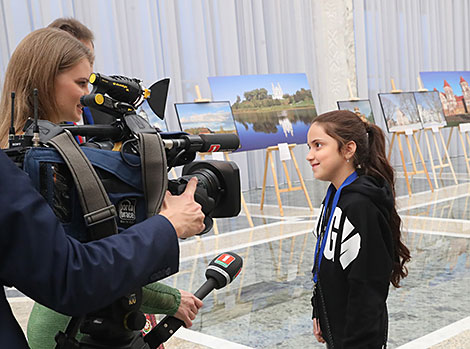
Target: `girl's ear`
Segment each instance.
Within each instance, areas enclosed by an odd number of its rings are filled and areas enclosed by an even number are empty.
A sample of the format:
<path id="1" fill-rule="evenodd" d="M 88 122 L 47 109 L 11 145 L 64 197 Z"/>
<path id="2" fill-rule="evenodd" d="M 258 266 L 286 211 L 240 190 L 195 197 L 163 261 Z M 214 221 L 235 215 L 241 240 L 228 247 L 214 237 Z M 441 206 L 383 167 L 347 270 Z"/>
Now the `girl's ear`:
<path id="1" fill-rule="evenodd" d="M 342 152 L 345 159 L 352 159 L 356 151 L 357 147 L 356 143 L 353 141 L 349 141 L 349 142 L 345 144 L 342 148 Z"/>

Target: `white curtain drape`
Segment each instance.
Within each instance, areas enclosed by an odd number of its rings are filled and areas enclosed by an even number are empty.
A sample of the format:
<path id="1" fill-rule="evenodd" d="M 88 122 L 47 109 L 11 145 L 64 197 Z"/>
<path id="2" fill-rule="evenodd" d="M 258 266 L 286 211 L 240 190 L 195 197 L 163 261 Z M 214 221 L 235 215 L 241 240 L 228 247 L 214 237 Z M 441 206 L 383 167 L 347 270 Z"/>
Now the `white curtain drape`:
<path id="1" fill-rule="evenodd" d="M 470 69 L 470 2 L 466 0 L 443 1 L 439 0 L 354 0 L 355 33 L 357 68 L 357 85 L 360 98 L 371 98 L 377 123 L 386 130 L 377 94 L 381 92 L 388 92 L 392 89 L 390 79 L 394 78 L 397 88 L 406 91 L 414 91 L 418 89 L 418 77 L 420 71 L 450 71 Z M 450 157 L 462 156 L 462 146 L 455 131 L 450 143 Z M 401 166 L 398 150 L 395 145 L 392 161 L 397 167 Z M 430 158 L 422 136 L 420 145 L 425 157 Z M 443 132 L 446 141 L 450 130 L 446 128 Z M 435 152 L 432 157 L 437 161 L 437 156 Z M 405 161 L 410 161 L 409 155 Z"/>
<path id="2" fill-rule="evenodd" d="M 46 26 L 57 17 L 75 17 L 94 31 L 96 56 L 95 71 L 141 78 L 147 86 L 159 79 L 167 77 L 171 79 L 166 118 L 171 130 L 178 127 L 173 103 L 193 101 L 195 97 L 195 85 L 199 85 L 203 97 L 211 97 L 207 76 L 306 72 L 318 111 L 336 109 L 335 101 L 347 97 L 347 79 L 355 82 L 355 71 L 352 0 L 335 0 L 323 1 L 301 0 L 139 0 L 132 1 L 122 0 L 1 0 L 0 13 L 0 82 L 2 82 L 9 57 L 20 40 L 31 31 Z M 265 152 L 261 150 L 234 154 L 230 157 L 236 161 L 242 171 L 242 189 L 261 187 Z M 294 150 L 304 179 L 312 179 L 312 173 L 305 159 L 307 149 L 306 145 L 300 145 Z M 280 183 L 286 181 L 280 161 L 275 160 Z M 295 174 L 291 161 L 288 166 L 291 173 Z M 268 174 L 268 184 L 272 184 L 272 175 Z"/>

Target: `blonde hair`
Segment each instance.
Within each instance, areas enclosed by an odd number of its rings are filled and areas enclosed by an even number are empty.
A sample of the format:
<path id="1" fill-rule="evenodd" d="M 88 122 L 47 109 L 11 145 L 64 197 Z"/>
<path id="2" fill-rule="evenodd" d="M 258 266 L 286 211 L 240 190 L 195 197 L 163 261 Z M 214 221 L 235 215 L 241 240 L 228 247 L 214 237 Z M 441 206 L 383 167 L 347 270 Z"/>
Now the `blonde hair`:
<path id="1" fill-rule="evenodd" d="M 7 145 L 7 136 L 10 125 L 11 115 L 11 92 L 15 92 L 15 128 L 17 132 L 22 130 L 28 118 L 33 116 L 33 89 L 37 88 L 39 93 L 38 114 L 39 119 L 45 119 L 54 122 L 58 122 L 57 105 L 55 98 L 55 80 L 59 74 L 71 68 L 83 59 L 87 59 L 92 66 L 94 58 L 92 53 L 84 44 L 67 32 L 53 28 L 44 28 L 32 32 L 21 41 L 13 53 L 7 67 L 0 103 L 0 147 L 4 149 Z"/>

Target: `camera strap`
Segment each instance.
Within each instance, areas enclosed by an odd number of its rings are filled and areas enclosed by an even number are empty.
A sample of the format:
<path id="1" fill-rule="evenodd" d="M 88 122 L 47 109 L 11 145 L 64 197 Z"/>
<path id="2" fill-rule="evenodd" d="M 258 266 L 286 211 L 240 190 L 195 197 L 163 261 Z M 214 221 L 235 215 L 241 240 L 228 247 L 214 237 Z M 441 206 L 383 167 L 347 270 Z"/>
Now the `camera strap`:
<path id="1" fill-rule="evenodd" d="M 166 193 L 168 183 L 167 170 L 166 154 L 161 136 L 157 133 L 139 133 L 138 135 L 141 163 L 143 188 L 147 207 L 147 217 L 151 217 L 159 212 Z"/>
<path id="2" fill-rule="evenodd" d="M 111 235 L 118 233 L 115 217 L 117 216 L 115 207 L 111 202 L 105 189 L 98 175 L 89 160 L 82 151 L 72 135 L 68 130 L 64 130 L 64 132 L 49 140 L 48 144 L 52 145 L 59 153 L 68 167 L 73 178 L 84 215 L 85 223 L 90 233 L 92 240 L 96 240 Z"/>

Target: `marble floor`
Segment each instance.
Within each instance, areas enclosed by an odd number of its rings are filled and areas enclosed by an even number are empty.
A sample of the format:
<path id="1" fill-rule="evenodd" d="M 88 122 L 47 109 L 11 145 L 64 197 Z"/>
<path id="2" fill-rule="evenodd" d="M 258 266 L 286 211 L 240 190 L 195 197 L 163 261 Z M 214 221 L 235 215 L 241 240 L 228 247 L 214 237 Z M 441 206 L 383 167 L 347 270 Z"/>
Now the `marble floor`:
<path id="1" fill-rule="evenodd" d="M 179 273 L 163 281 L 169 285 L 193 292 L 205 282 L 204 271 L 210 260 L 220 252 L 233 251 L 244 259 L 244 269 L 233 283 L 208 295 L 191 329 L 180 329 L 165 346 L 171 348 L 325 348 L 314 340 L 312 332 L 310 297 L 311 293 L 311 269 L 315 239 L 311 232 L 327 185 L 305 177 L 308 193 L 314 207 L 313 212 L 309 209 L 302 191 L 281 193 L 284 213 L 281 217 L 273 188 L 268 188 L 264 210 L 260 210 L 261 189 L 243 193 L 253 225 L 243 210 L 238 217 L 216 220 L 216 228 L 207 234 L 181 242 L 181 261 Z M 447 172 L 439 181 L 439 189 L 431 190 L 425 176 L 415 176 L 411 182 L 412 196 L 408 195 L 404 175 L 397 173 L 397 204 L 403 223 L 403 235 L 412 255 L 412 261 L 408 264 L 409 276 L 403 281 L 400 289 L 391 288 L 388 303 L 390 321 L 389 330 L 389 348 L 470 348 L 470 178 L 462 165 L 457 186 Z M 8 289 L 7 294 L 20 322 L 25 324 L 31 301 L 13 289 Z"/>

